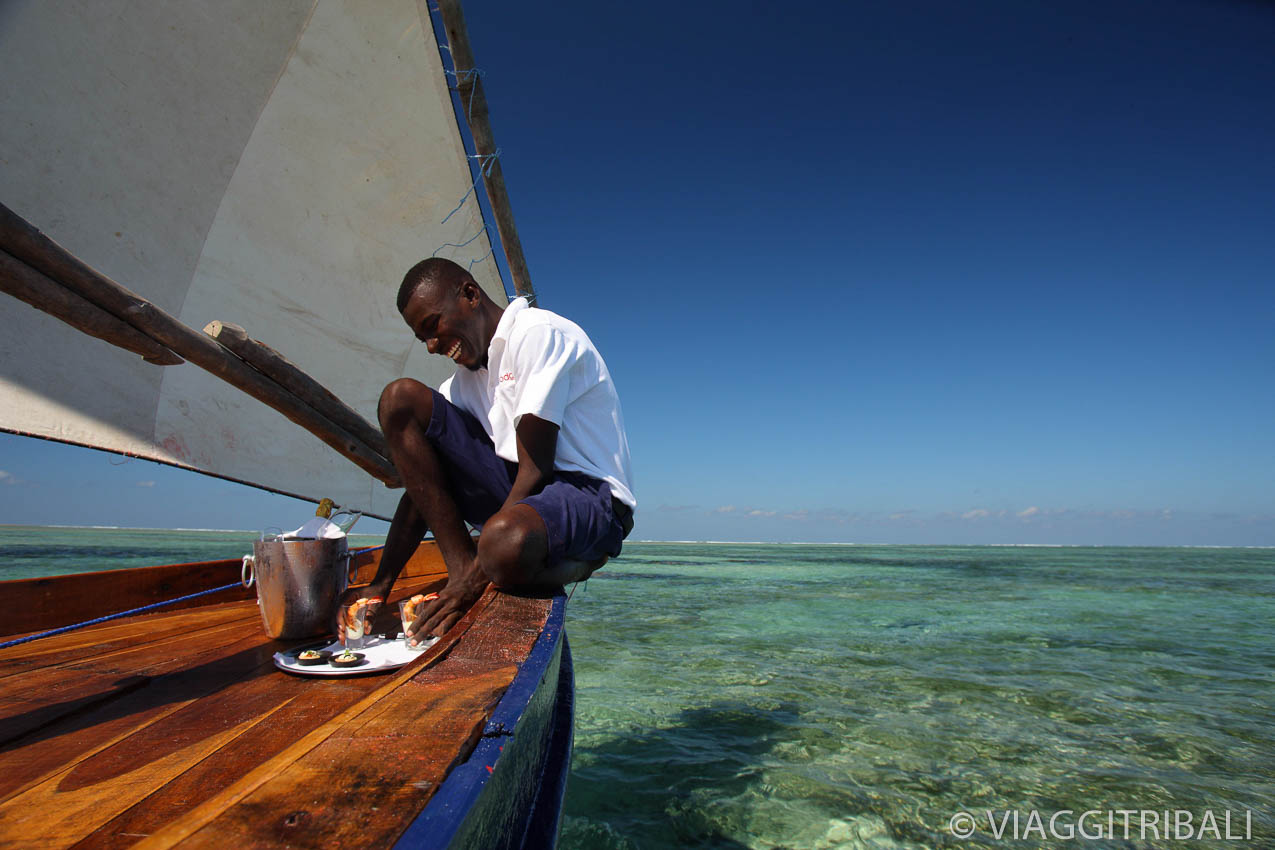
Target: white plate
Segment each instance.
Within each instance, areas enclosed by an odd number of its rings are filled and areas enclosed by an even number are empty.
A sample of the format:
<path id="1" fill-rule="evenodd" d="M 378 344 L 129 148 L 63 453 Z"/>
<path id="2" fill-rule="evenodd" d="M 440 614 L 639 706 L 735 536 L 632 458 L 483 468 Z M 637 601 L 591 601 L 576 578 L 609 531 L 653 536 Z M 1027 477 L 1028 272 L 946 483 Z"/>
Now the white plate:
<path id="1" fill-rule="evenodd" d="M 407 648 L 400 635 L 392 638 L 369 635 L 360 649 L 351 647 L 351 651 L 362 653 L 364 657 L 363 663 L 352 667 L 335 667 L 328 663 L 302 666 L 296 659 L 297 654 L 310 649 L 331 651 L 334 655 L 343 651 L 343 646 L 339 640 L 326 644 L 310 644 L 274 654 L 273 659 L 276 666 L 285 671 L 310 676 L 345 676 L 388 671 L 404 666 L 420 656 L 422 652 L 439 639 L 433 638 L 426 640 L 416 648 Z"/>

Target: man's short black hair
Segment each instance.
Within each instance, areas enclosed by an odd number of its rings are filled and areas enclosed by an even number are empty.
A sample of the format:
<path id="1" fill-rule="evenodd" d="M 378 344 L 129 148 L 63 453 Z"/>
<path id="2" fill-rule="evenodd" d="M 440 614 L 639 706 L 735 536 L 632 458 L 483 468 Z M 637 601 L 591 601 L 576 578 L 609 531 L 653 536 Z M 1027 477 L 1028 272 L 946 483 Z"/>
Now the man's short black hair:
<path id="1" fill-rule="evenodd" d="M 412 267 L 404 277 L 397 296 L 397 308 L 401 314 L 415 292 L 422 286 L 435 287 L 449 285 L 457 290 L 465 282 L 474 279 L 465 269 L 454 262 L 444 258 L 433 257 L 423 260 Z"/>

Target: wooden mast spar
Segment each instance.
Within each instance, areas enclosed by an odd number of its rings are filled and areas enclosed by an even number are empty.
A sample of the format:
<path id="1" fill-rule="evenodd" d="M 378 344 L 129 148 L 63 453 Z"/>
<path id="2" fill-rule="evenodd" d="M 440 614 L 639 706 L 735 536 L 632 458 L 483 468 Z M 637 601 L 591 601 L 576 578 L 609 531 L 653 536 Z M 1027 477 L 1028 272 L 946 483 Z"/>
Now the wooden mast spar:
<path id="1" fill-rule="evenodd" d="M 439 7 L 447 33 L 447 39 L 455 69 L 457 88 L 465 108 L 462 112 L 470 128 L 497 228 L 513 281 L 516 295 L 534 300 L 535 296 L 522 247 L 517 232 L 499 158 L 495 156 L 497 147 L 490 124 L 489 110 L 475 62 L 459 0 L 440 0 Z"/>

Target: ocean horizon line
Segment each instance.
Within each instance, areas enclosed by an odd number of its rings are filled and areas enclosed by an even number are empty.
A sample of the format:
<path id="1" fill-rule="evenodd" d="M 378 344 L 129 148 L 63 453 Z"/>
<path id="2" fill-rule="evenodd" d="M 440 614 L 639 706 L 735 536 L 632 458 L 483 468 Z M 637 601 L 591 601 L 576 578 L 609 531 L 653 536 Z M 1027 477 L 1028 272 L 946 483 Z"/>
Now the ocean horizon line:
<path id="1" fill-rule="evenodd" d="M 639 539 L 626 541 L 628 545 L 647 544 L 680 545 L 746 545 L 769 546 L 844 546 L 955 547 L 1022 548 L 1152 548 L 1175 549 L 1275 549 L 1275 545 L 1128 543 L 1057 543 L 955 542 L 893 543 L 857 541 L 795 541 L 684 539 Z M 226 534 L 261 534 L 261 529 L 237 529 L 60 524 L 20 523 L 0 523 L 0 528 L 26 528 L 74 530 L 188 532 Z M 350 532 L 349 537 L 384 537 L 384 533 L 368 533 Z"/>

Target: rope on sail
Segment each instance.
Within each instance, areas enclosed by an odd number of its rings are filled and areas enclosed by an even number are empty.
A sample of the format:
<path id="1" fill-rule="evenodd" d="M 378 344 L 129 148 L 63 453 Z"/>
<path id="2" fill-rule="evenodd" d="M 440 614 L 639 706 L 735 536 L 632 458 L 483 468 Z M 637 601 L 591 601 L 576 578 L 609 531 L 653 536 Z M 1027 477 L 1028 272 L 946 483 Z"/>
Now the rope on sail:
<path id="1" fill-rule="evenodd" d="M 461 243 L 448 242 L 436 249 L 432 256 L 437 256 L 438 252 L 447 247 L 463 248 L 478 239 L 483 233 L 487 232 L 487 228 L 485 227 L 478 231 L 475 235 Z"/>
<path id="2" fill-rule="evenodd" d="M 457 212 L 462 208 L 470 196 L 476 191 L 479 180 L 484 176 L 490 176 L 495 163 L 501 153 L 501 149 L 497 148 L 495 152 L 488 154 L 481 154 L 467 155 L 467 159 L 478 160 L 477 173 L 469 189 L 456 206 L 439 224 L 444 224 Z"/>
<path id="3" fill-rule="evenodd" d="M 64 633 L 128 616 L 145 612 L 176 603 L 224 591 L 242 586 L 240 581 L 236 581 L 231 584 L 120 612 L 31 635 L 0 643 L 0 650 L 36 640 Z"/>
<path id="4" fill-rule="evenodd" d="M 496 161 L 502 152 L 498 147 L 494 153 L 467 155 L 467 159 L 476 161 L 478 166 L 471 186 L 457 204 L 440 223 L 444 224 L 464 206 L 469 197 L 477 191 L 478 183 L 484 176 L 490 177 Z M 460 92 L 460 85 L 464 82 L 470 83 L 468 103 L 466 107 L 469 121 L 472 125 L 472 110 L 477 81 L 487 75 L 483 69 L 471 68 L 459 73 L 445 69 L 444 73 L 455 80 L 457 87 L 454 91 Z M 484 224 L 483 230 L 463 243 L 445 243 L 435 250 L 431 256 L 437 256 L 439 251 L 446 247 L 464 248 L 484 232 L 489 233 L 489 241 L 492 246 L 484 256 L 469 261 L 467 268 L 472 271 L 474 265 L 485 260 L 494 254 L 494 241 L 490 237 L 489 225 Z"/>
<path id="5" fill-rule="evenodd" d="M 439 224 L 445 224 L 454 215 L 463 208 L 466 202 L 477 190 L 478 182 L 485 176 L 490 176 L 495 163 L 501 152 L 499 147 L 494 153 L 467 155 L 467 159 L 476 160 L 478 164 L 477 172 L 471 185 L 465 194 L 458 203 Z M 432 252 L 431 256 L 438 256 L 439 251 L 447 247 L 462 248 L 467 246 L 484 233 L 488 233 L 490 246 L 487 253 L 480 257 L 469 260 L 467 268 L 472 271 L 474 265 L 485 260 L 494 254 L 494 241 L 490 236 L 490 226 L 484 222 L 483 228 L 471 238 L 461 243 L 448 242 L 441 245 Z"/>
<path id="6" fill-rule="evenodd" d="M 485 260 L 489 257 L 493 256 L 494 252 L 494 248 L 489 248 L 489 251 L 481 257 L 469 261 L 467 268 L 467 270 L 472 271 L 474 265 Z"/>

